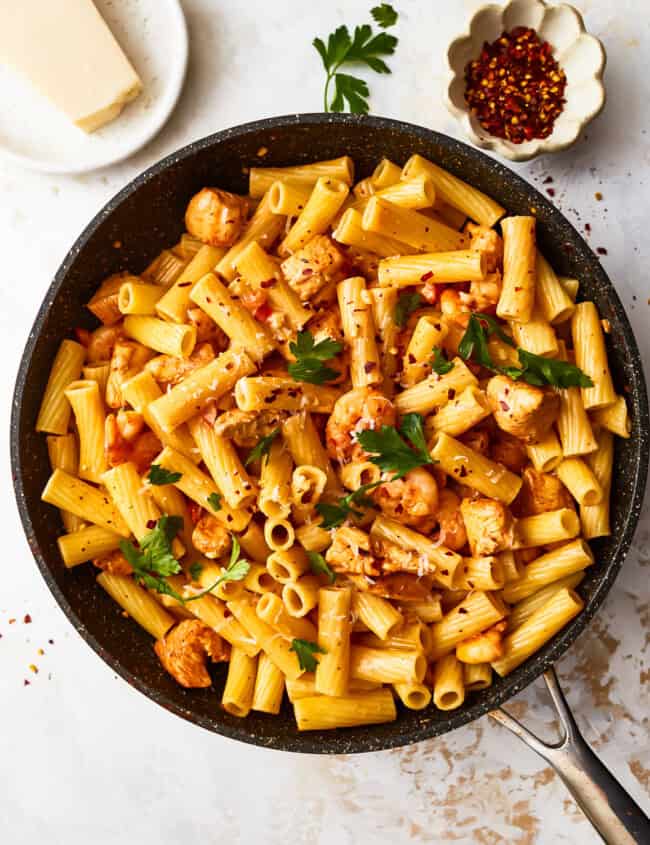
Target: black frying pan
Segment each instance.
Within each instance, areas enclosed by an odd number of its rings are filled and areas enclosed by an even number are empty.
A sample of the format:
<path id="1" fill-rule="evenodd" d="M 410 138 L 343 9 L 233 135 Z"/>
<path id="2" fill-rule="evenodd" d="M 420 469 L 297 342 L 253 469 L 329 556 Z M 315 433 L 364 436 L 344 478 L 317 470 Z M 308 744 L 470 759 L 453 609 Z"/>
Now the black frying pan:
<path id="1" fill-rule="evenodd" d="M 620 301 L 596 256 L 562 214 L 532 187 L 501 164 L 474 149 L 438 133 L 393 120 L 343 115 L 310 114 L 268 119 L 220 132 L 174 153 L 139 176 L 106 205 L 77 240 L 56 275 L 30 333 L 16 380 L 11 429 L 11 452 L 16 496 L 27 538 L 41 572 L 59 604 L 80 634 L 115 671 L 158 704 L 207 729 L 249 743 L 282 750 L 324 753 L 365 752 L 409 744 L 447 732 L 492 711 L 544 672 L 566 651 L 600 606 L 615 578 L 629 548 L 640 511 L 648 463 L 648 405 L 642 366 L 634 336 Z M 183 214 L 189 197 L 204 185 L 214 185 L 245 193 L 247 182 L 244 168 L 251 165 L 287 165 L 349 154 L 356 161 L 358 177 L 368 175 L 382 155 L 400 163 L 417 151 L 499 200 L 511 213 L 528 214 L 535 208 L 540 246 L 559 273 L 580 279 L 580 297 L 594 299 L 602 316 L 611 322 L 610 359 L 616 386 L 625 391 L 634 426 L 630 440 L 617 442 L 612 495 L 613 535 L 593 543 L 597 564 L 589 569 L 579 590 L 587 602 L 585 610 L 538 653 L 505 679 L 497 679 L 489 690 L 470 695 L 463 709 L 445 713 L 432 708 L 418 712 L 401 709 L 395 723 L 335 731 L 299 734 L 288 706 L 277 717 L 254 713 L 242 721 L 220 710 L 214 690 L 184 690 L 160 667 L 148 635 L 119 613 L 110 596 L 96 586 L 93 568 L 85 565 L 66 572 L 57 552 L 56 537 L 63 530 L 55 509 L 41 502 L 40 495 L 49 474 L 45 438 L 33 432 L 39 406 L 56 348 L 73 327 L 95 325 L 84 306 L 104 276 L 125 269 L 140 271 L 163 248 L 175 242 L 183 230 Z M 216 687 L 222 685 L 225 671 L 216 670 Z M 262 159 L 256 154 L 262 147 L 269 151 Z"/>

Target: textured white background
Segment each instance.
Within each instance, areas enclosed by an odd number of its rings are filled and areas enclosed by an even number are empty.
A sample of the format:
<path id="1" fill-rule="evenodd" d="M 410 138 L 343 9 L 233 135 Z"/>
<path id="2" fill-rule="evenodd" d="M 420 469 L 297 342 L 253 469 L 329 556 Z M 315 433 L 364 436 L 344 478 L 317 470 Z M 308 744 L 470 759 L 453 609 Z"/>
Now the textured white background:
<path id="1" fill-rule="evenodd" d="M 431 843 L 495 845 L 585 845 L 598 839 L 550 770 L 505 731 L 483 720 L 439 740 L 392 752 L 330 759 L 262 751 L 209 734 L 164 712 L 115 676 L 80 639 L 52 600 L 28 552 L 7 480 L 0 521 L 4 552 L 0 596 L 0 827 L 2 843 L 182 845 L 186 842 L 278 845 L 287 841 L 321 845 Z M 121 166 L 82 177 L 41 177 L 0 161 L 0 267 L 4 304 L 0 312 L 0 403 L 3 431 L 8 431 L 11 390 L 23 344 L 40 301 L 67 249 L 94 213 L 138 172 L 175 148 L 218 129 L 268 115 L 320 109 L 323 75 L 310 40 L 341 23 L 364 22 L 372 2 L 337 2 L 184 0 L 191 36 L 191 62 L 184 97 L 167 127 L 149 147 Z M 608 51 L 608 106 L 575 149 L 516 169 L 538 185 L 550 174 L 557 204 L 579 228 L 591 223 L 591 244 L 607 248 L 604 263 L 630 315 L 650 368 L 648 211 L 650 163 L 648 125 L 650 25 L 646 0 L 581 0 L 588 28 L 603 40 Z M 648 669 L 642 658 L 648 627 L 650 514 L 646 510 L 634 550 L 599 616 L 558 667 L 584 733 L 634 796 L 647 807 L 650 770 Z M 372 111 L 456 134 L 456 128 L 441 104 L 442 53 L 479 3 L 470 0 L 401 0 L 398 50 L 390 78 L 372 79 Z M 520 696 L 514 710 L 544 731 L 550 729 L 550 713 L 538 688 Z M 5 438 L 0 474 L 10 479 Z"/>

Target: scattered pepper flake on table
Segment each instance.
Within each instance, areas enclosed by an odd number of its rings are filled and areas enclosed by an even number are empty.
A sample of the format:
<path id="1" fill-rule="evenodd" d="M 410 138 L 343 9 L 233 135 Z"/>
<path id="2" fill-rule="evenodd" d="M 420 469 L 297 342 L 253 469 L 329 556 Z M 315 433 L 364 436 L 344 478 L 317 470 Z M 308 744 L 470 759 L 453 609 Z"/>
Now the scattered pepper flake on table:
<path id="1" fill-rule="evenodd" d="M 482 126 L 489 133 L 517 144 L 537 138 L 547 138 L 552 132 L 555 121 L 562 111 L 565 101 L 566 75 L 552 55 L 552 46 L 541 39 L 533 28 L 517 27 L 491 43 L 485 42 L 479 58 L 467 64 L 465 79 L 466 84 L 465 99 Z"/>
<path id="2" fill-rule="evenodd" d="M 23 620 L 24 624 L 29 624 L 32 622 L 32 618 L 30 614 L 25 614 L 24 618 Z"/>

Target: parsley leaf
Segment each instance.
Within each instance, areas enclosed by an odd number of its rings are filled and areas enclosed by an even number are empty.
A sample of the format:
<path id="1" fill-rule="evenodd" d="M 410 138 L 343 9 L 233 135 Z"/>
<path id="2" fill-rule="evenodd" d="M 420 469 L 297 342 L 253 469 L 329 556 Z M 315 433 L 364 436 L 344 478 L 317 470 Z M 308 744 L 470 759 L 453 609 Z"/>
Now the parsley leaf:
<path id="1" fill-rule="evenodd" d="M 288 365 L 288 372 L 295 381 L 303 381 L 319 385 L 338 377 L 339 373 L 326 365 L 322 362 L 333 359 L 343 348 L 343 344 L 328 337 L 316 344 L 310 331 L 306 330 L 298 333 L 296 341 L 290 343 L 290 351 L 297 360 Z"/>
<path id="2" fill-rule="evenodd" d="M 390 69 L 381 57 L 392 55 L 397 44 L 397 38 L 384 32 L 374 35 L 370 25 L 364 24 L 355 28 L 353 38 L 346 26 L 340 26 L 328 37 L 326 45 L 321 38 L 315 38 L 312 43 L 320 56 L 326 73 L 326 80 L 324 92 L 324 111 L 344 111 L 346 102 L 351 112 L 365 114 L 370 109 L 367 100 L 370 92 L 365 81 L 356 77 L 338 71 L 342 65 L 353 63 L 362 64 L 379 74 L 390 73 Z M 372 16 L 383 29 L 391 26 L 397 21 L 397 13 L 386 3 L 372 9 Z M 334 94 L 330 102 L 329 90 L 333 79 L 335 86 Z"/>
<path id="3" fill-rule="evenodd" d="M 365 451 L 371 454 L 370 460 L 384 472 L 393 472 L 395 478 L 401 478 L 409 471 L 422 465 L 434 463 L 427 449 L 423 429 L 423 419 L 420 414 L 412 413 L 404 416 L 399 433 L 395 427 L 383 425 L 380 430 L 366 430 L 359 433 L 357 439 Z"/>
<path id="4" fill-rule="evenodd" d="M 294 651 L 298 658 L 300 668 L 305 671 L 314 672 L 318 664 L 318 661 L 313 654 L 317 653 L 326 654 L 327 652 L 316 643 L 300 639 L 293 639 L 290 647 L 290 651 Z"/>
<path id="5" fill-rule="evenodd" d="M 330 583 L 334 583 L 336 579 L 336 574 L 330 568 L 322 555 L 313 551 L 307 551 L 307 554 L 312 572 L 317 575 L 324 575 L 329 579 Z"/>
<path id="6" fill-rule="evenodd" d="M 154 485 L 163 485 L 172 484 L 180 480 L 183 475 L 179 472 L 171 472 L 159 465 L 151 464 L 148 476 L 149 482 Z"/>
<path id="7" fill-rule="evenodd" d="M 155 527 L 142 538 L 138 547 L 126 540 L 120 541 L 120 549 L 133 569 L 133 576 L 136 581 L 148 588 L 180 598 L 164 580 L 166 576 L 176 574 L 181 571 L 180 565 L 172 553 L 172 542 L 182 527 L 183 521 L 181 517 L 175 516 L 169 516 L 165 514 L 160 517 Z"/>
<path id="8" fill-rule="evenodd" d="M 244 580 L 250 569 L 250 565 L 248 561 L 243 559 L 239 560 L 240 548 L 239 541 L 233 535 L 232 540 L 232 547 L 229 565 L 211 585 L 197 594 L 186 597 L 179 597 L 176 593 L 175 596 L 184 604 L 198 599 L 209 593 L 216 587 L 223 582 Z M 194 563 L 190 570 L 194 567 L 202 565 Z"/>
<path id="9" fill-rule="evenodd" d="M 409 316 L 419 307 L 423 297 L 418 293 L 402 293 L 399 297 L 395 307 L 394 318 L 395 323 L 400 329 L 405 326 Z"/>
<path id="10" fill-rule="evenodd" d="M 433 347 L 433 360 L 431 365 L 434 372 L 440 375 L 445 375 L 453 369 L 454 365 L 453 361 L 448 361 L 439 347 Z"/>
<path id="11" fill-rule="evenodd" d="M 495 319 L 489 315 L 479 314 L 471 314 L 467 328 L 458 348 L 458 354 L 465 360 L 471 359 L 493 372 L 505 374 L 514 380 L 522 380 L 534 386 L 544 386 L 548 385 L 561 388 L 576 386 L 583 387 L 592 387 L 593 383 L 589 376 L 572 363 L 543 357 L 517 347 L 509 336 L 505 334 Z M 517 349 L 520 366 L 496 367 L 489 354 L 487 339 L 491 334 L 495 334 L 502 340 Z"/>
<path id="12" fill-rule="evenodd" d="M 207 498 L 207 503 L 209 504 L 213 511 L 217 512 L 222 509 L 221 500 L 221 494 L 214 492 Z"/>
<path id="13" fill-rule="evenodd" d="M 505 369 L 506 374 L 515 380 L 521 379 L 533 385 L 542 386 L 546 384 L 561 388 L 578 387 L 586 388 L 594 386 L 591 378 L 575 365 L 567 362 L 543 357 L 522 349 L 517 349 L 521 366 L 521 370 L 513 367 Z"/>
<path id="14" fill-rule="evenodd" d="M 496 369 L 491 359 L 487 343 L 487 333 L 481 324 L 478 318 L 475 314 L 471 314 L 469 319 L 467 328 L 462 338 L 458 347 L 458 352 L 461 358 L 468 360 L 471 358 L 477 363 L 491 370 Z"/>
<path id="15" fill-rule="evenodd" d="M 190 576 L 193 581 L 198 581 L 203 570 L 203 565 L 198 562 L 194 562 L 189 568 L 189 572 Z"/>
<path id="16" fill-rule="evenodd" d="M 323 518 L 320 527 L 326 529 L 335 528 L 339 526 L 351 515 L 358 517 L 364 515 L 360 511 L 354 508 L 353 505 L 359 505 L 365 507 L 372 507 L 374 502 L 365 495 L 371 490 L 383 483 L 382 480 L 370 483 L 364 485 L 340 499 L 338 504 L 319 502 L 316 506 L 316 510 Z"/>
<path id="17" fill-rule="evenodd" d="M 380 27 L 384 28 L 388 28 L 396 24 L 398 17 L 398 13 L 393 7 L 386 3 L 382 3 L 382 4 L 371 9 L 371 15 Z"/>
<path id="18" fill-rule="evenodd" d="M 253 462 L 261 459 L 269 454 L 273 442 L 280 432 L 280 428 L 275 428 L 269 435 L 262 437 L 249 453 L 244 463 L 245 468 Z"/>

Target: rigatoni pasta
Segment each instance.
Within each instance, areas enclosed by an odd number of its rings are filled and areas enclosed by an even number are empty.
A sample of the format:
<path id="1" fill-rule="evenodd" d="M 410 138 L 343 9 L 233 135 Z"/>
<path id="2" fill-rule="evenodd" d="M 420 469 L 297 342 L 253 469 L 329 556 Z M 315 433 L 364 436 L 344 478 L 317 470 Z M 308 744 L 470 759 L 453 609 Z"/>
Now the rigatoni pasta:
<path id="1" fill-rule="evenodd" d="M 576 591 L 595 558 L 586 540 L 609 534 L 615 436 L 630 436 L 630 410 L 611 380 L 602 325 L 595 304 L 575 301 L 579 284 L 559 277 L 537 247 L 534 216 L 513 216 L 491 198 L 417 154 L 403 166 L 386 159 L 355 185 L 351 158 L 249 170 L 249 196 L 206 187 L 188 202 L 184 233 L 140 274 L 118 273 L 103 281 L 88 306 L 102 325 L 61 343 L 35 427 L 46 434 L 52 472 L 42 499 L 60 510 L 65 530 L 57 544 L 66 570 L 90 561 L 101 572 L 97 581 L 129 616 L 156 638 L 155 651 L 167 672 L 188 689 L 211 686 L 207 662 L 228 662 L 220 703 L 230 716 L 279 713 L 286 690 L 299 730 L 342 728 L 394 720 L 399 708 L 452 710 L 517 667 L 580 612 L 583 602 Z"/>

